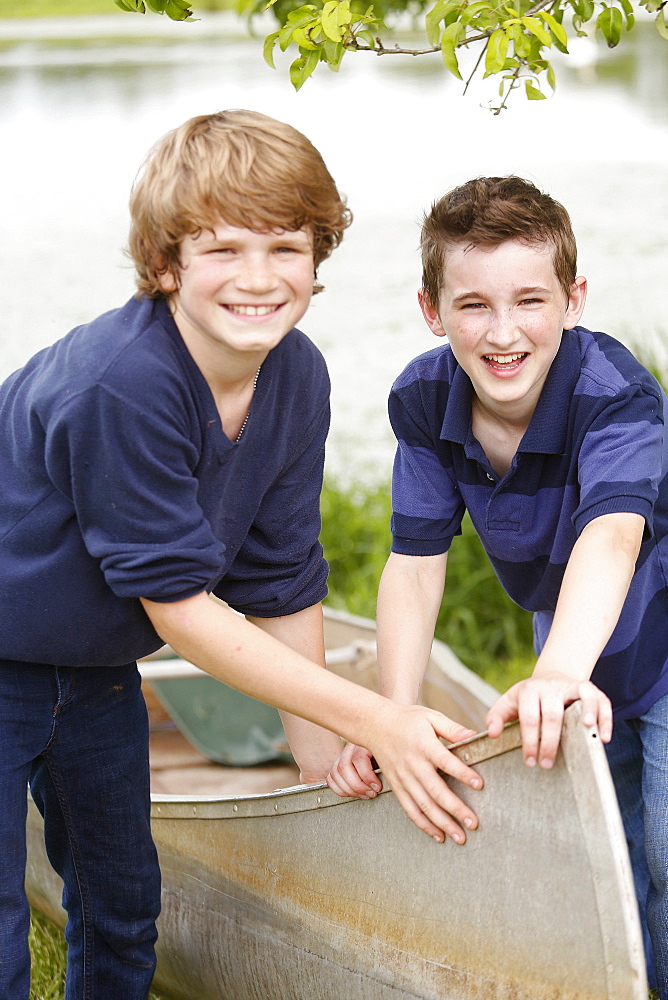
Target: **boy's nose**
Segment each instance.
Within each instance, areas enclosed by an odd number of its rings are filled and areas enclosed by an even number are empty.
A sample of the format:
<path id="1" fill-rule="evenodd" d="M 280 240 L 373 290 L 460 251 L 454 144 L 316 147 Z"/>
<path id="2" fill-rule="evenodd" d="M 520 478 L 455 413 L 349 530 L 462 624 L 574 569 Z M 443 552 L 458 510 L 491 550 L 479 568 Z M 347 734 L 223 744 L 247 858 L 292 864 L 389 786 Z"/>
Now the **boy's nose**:
<path id="1" fill-rule="evenodd" d="M 497 346 L 507 347 L 512 345 L 520 338 L 521 333 L 511 313 L 505 312 L 493 316 L 488 328 L 487 337 L 488 341 Z"/>
<path id="2" fill-rule="evenodd" d="M 258 293 L 270 291 L 277 286 L 277 278 L 270 262 L 263 258 L 251 258 L 241 262 L 237 275 L 237 286 L 241 289 Z"/>

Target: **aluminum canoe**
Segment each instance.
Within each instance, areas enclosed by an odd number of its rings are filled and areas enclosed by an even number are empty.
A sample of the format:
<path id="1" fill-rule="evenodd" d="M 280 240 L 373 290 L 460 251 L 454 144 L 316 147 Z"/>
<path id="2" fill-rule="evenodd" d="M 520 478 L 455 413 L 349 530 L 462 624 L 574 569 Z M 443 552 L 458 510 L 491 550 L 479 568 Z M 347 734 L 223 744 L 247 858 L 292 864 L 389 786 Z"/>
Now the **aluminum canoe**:
<path id="1" fill-rule="evenodd" d="M 160 919 L 156 987 L 177 1000 L 505 1000 L 647 1000 L 642 942 L 625 840 L 603 746 L 595 731 L 584 729 L 577 704 L 568 710 L 557 763 L 551 771 L 527 768 L 522 762 L 518 726 L 509 726 L 496 742 L 482 735 L 457 747 L 456 752 L 479 770 L 486 783 L 481 793 L 456 788 L 477 812 L 481 823 L 464 847 L 433 842 L 411 824 L 388 789 L 372 801 L 341 800 L 321 784 L 242 794 L 237 783 L 259 789 L 289 768 L 226 768 L 201 761 L 191 772 L 185 763 L 163 768 L 155 781 L 161 788 L 170 780 L 182 789 L 176 794 L 154 793 L 151 820 L 163 872 L 163 911 Z M 442 644 L 435 643 L 423 694 L 423 701 L 478 730 L 495 692 L 462 666 Z M 330 667 L 363 684 L 375 686 L 374 623 L 329 611 L 327 622 Z M 62 926 L 61 885 L 45 859 L 40 816 L 30 803 L 27 887 L 31 902 Z M 201 774 L 208 768 L 226 775 L 227 794 L 214 793 Z M 209 792 L 184 793 L 188 782 Z"/>

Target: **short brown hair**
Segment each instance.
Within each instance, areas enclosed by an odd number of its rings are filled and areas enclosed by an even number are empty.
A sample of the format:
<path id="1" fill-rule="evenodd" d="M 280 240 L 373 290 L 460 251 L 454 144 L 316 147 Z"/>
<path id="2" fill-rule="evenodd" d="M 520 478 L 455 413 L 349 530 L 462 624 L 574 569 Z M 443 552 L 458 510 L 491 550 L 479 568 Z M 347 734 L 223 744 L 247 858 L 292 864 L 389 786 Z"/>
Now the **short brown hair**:
<path id="1" fill-rule="evenodd" d="M 577 250 L 569 216 L 563 206 L 525 179 L 512 175 L 505 177 L 482 177 L 471 180 L 449 192 L 434 204 L 423 222 L 420 243 L 423 271 L 423 287 L 433 306 L 438 307 L 448 250 L 463 243 L 477 247 L 493 247 L 513 239 L 529 245 L 551 245 L 553 249 L 553 263 L 556 276 L 567 298 L 576 276 Z"/>
<path id="2" fill-rule="evenodd" d="M 308 229 L 313 235 L 315 269 L 338 246 L 352 217 L 317 149 L 298 130 L 259 113 L 245 110 L 231 110 L 193 118 L 161 138 L 149 152 L 132 189 L 130 204 L 132 222 L 129 239 L 129 251 L 136 267 L 138 291 L 153 298 L 163 296 L 159 278 L 169 271 L 179 283 L 180 247 L 184 237 L 207 229 L 222 219 L 227 225 L 262 231 Z"/>

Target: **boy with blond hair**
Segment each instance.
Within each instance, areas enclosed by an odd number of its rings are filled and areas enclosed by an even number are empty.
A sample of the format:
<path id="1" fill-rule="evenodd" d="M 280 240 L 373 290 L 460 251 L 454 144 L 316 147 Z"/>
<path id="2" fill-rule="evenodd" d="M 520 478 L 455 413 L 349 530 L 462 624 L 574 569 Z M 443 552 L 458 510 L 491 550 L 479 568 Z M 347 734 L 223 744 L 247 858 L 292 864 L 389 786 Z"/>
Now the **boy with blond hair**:
<path id="1" fill-rule="evenodd" d="M 551 768 L 558 750 L 564 706 L 580 698 L 585 726 L 597 723 L 608 753 L 627 833 L 641 914 L 649 922 L 661 999 L 668 1000 L 668 461 L 665 394 L 650 373 L 616 340 L 578 325 L 585 303 L 587 281 L 576 273 L 576 246 L 566 209 L 520 177 L 482 177 L 452 190 L 433 206 L 422 227 L 423 286 L 418 299 L 431 332 L 450 342 L 414 360 L 396 380 L 389 400 L 390 417 L 398 443 L 393 476 L 393 548 L 382 577 L 378 601 L 378 643 L 382 693 L 406 706 L 416 702 L 444 590 L 448 550 L 467 510 L 507 594 L 533 614 L 537 661 L 531 678 L 514 685 L 488 712 L 489 735 L 497 738 L 506 722 L 519 717 L 526 764 Z M 365 794 L 376 781 L 366 751 L 348 745 L 329 778 L 342 794 Z M 649 979 L 653 982 L 651 947 L 646 937 Z"/>
<path id="2" fill-rule="evenodd" d="M 130 246 L 138 276 L 138 295 L 37 354 L 0 388 L 1 542 L 0 625 L 0 1000 L 29 1000 L 28 907 L 24 890 L 27 785 L 42 813 L 49 859 L 64 881 L 68 949 L 67 1000 L 146 1000 L 153 973 L 161 881 L 149 825 L 148 725 L 135 660 L 168 642 L 182 656 L 229 684 L 282 709 L 289 739 L 304 780 L 323 779 L 341 747 L 339 735 L 372 748 L 411 819 L 438 840 L 460 823 L 475 829 L 475 815 L 439 778 L 439 768 L 478 788 L 480 778 L 446 750 L 438 737 L 456 741 L 469 733 L 436 712 L 399 706 L 325 671 L 320 601 L 326 594 L 326 566 L 319 541 L 319 501 L 329 410 L 329 380 L 322 355 L 296 327 L 318 286 L 316 270 L 338 244 L 351 218 L 317 150 L 292 127 L 253 112 L 236 111 L 196 117 L 162 138 L 150 153 L 132 194 Z"/>

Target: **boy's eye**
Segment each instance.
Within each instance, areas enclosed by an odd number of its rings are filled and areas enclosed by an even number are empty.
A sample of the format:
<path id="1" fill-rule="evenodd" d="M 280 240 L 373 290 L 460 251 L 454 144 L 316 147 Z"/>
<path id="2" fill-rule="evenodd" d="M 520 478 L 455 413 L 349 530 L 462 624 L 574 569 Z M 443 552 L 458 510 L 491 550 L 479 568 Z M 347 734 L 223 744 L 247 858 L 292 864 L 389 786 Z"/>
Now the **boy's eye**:
<path id="1" fill-rule="evenodd" d="M 534 297 L 532 298 L 526 298 L 521 300 L 520 304 L 525 305 L 542 304 L 542 299 Z"/>
<path id="2" fill-rule="evenodd" d="M 471 302 L 463 304 L 462 308 L 469 310 L 475 310 L 484 308 L 484 303 L 478 302 Z"/>

